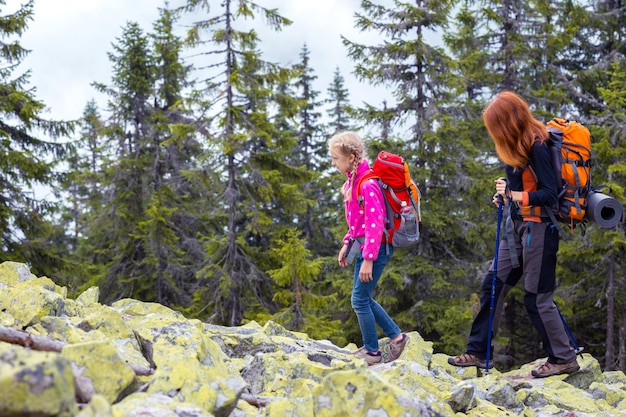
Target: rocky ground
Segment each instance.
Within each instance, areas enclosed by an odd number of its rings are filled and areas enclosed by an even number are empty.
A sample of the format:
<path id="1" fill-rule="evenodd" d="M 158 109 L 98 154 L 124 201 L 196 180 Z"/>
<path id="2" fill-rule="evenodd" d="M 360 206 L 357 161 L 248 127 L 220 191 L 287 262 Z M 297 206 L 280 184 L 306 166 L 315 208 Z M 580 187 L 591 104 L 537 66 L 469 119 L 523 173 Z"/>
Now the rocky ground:
<path id="1" fill-rule="evenodd" d="M 3 262 L 0 267 L 0 416 L 161 417 L 305 417 L 508 416 L 545 417 L 626 416 L 626 378 L 623 372 L 602 372 L 597 361 L 587 353 L 579 357 L 580 372 L 536 380 L 529 373 L 542 359 L 511 372 L 482 374 L 475 368 L 457 368 L 447 364 L 447 355 L 433 354 L 431 342 L 424 341 L 418 332 L 409 333 L 409 342 L 398 360 L 369 367 L 350 353 L 356 346 L 337 347 L 326 341 L 313 340 L 304 334 L 291 332 L 271 321 L 262 326 L 256 323 L 234 328 L 216 326 L 189 319 L 161 305 L 126 299 L 109 306 L 98 303 L 98 288 L 91 288 L 74 300 L 67 297 L 67 288 L 57 286 L 48 277 L 35 277 L 24 263 Z M 388 339 L 380 341 L 386 358 L 388 354 Z"/>

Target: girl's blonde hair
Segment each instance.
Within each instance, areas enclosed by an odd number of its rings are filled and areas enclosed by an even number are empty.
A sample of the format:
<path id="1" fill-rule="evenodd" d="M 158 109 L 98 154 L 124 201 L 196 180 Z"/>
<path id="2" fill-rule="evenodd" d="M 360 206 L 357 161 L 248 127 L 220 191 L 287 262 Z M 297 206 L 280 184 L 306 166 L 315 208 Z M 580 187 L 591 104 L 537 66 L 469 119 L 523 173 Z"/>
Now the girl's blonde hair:
<path id="1" fill-rule="evenodd" d="M 527 103 L 519 96 L 512 92 L 506 91 L 499 94 L 485 109 L 483 113 L 483 119 L 485 127 L 495 143 L 496 151 L 500 159 L 505 163 L 515 168 L 523 168 L 528 162 L 531 148 L 535 140 L 543 142 L 550 137 L 544 124 L 534 118 Z"/>
<path id="2" fill-rule="evenodd" d="M 349 178 L 343 187 L 344 198 L 347 202 L 351 199 L 352 191 L 357 168 L 364 159 L 365 149 L 364 144 L 360 137 L 355 133 L 350 131 L 345 131 L 336 134 L 328 141 L 329 151 L 334 149 L 343 156 L 348 156 L 353 155 L 355 157 Z"/>

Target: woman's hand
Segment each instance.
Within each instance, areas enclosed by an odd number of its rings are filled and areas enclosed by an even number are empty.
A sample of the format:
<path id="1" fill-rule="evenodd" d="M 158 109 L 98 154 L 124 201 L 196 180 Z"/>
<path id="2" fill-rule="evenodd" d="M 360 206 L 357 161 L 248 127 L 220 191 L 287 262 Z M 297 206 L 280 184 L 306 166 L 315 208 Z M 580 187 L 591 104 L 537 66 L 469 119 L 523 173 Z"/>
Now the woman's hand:
<path id="1" fill-rule="evenodd" d="M 503 203 L 508 200 L 510 200 L 513 202 L 522 202 L 523 198 L 523 193 L 519 191 L 511 191 L 508 187 L 508 182 L 503 178 L 499 178 L 494 181 L 495 182 L 496 194 L 494 197 L 493 201 L 496 206 L 500 203 L 498 196 L 502 198 Z"/>
<path id="2" fill-rule="evenodd" d="M 368 282 L 372 281 L 373 277 L 372 275 L 373 267 L 373 261 L 371 260 L 364 260 L 362 263 L 359 274 L 359 280 L 362 282 Z"/>
<path id="3" fill-rule="evenodd" d="M 494 181 L 495 182 L 496 194 L 499 194 L 503 199 L 507 198 L 506 194 L 507 188 L 507 183 L 506 179 L 503 178 L 499 178 Z"/>

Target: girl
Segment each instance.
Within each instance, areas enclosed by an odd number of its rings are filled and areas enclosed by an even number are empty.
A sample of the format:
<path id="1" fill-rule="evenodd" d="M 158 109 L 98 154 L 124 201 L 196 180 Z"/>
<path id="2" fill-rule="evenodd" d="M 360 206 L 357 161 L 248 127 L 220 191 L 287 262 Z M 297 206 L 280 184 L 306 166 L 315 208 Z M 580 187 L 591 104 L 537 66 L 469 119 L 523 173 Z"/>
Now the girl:
<path id="1" fill-rule="evenodd" d="M 557 200 L 557 189 L 547 142 L 549 135 L 547 129 L 542 123 L 534 118 L 526 102 L 513 92 L 503 92 L 483 111 L 483 120 L 488 132 L 494 142 L 497 154 L 505 164 L 507 180 L 499 179 L 495 181 L 496 194 L 492 202 L 497 205 L 502 198 L 511 210 L 505 221 L 505 230 L 511 230 L 513 240 L 501 239 L 499 246 L 492 333 L 496 332 L 506 293 L 522 278 L 525 286 L 524 303 L 530 318 L 542 341 L 542 346 L 548 355 L 547 361 L 530 373 L 537 378 L 573 372 L 579 370 L 574 349 L 569 345 L 569 339 L 553 299 L 556 283 L 556 262 L 560 234 L 549 218 L 542 216 L 542 208 L 550 210 Z M 473 323 L 466 351 L 463 355 L 448 358 L 449 363 L 458 366 L 474 366 L 485 367 L 488 335 L 493 275 L 493 269 L 485 276 L 482 287 L 481 308 Z"/>
<path id="2" fill-rule="evenodd" d="M 368 161 L 364 157 L 364 144 L 355 132 L 343 132 L 332 137 L 329 142 L 329 150 L 332 160 L 332 165 L 348 177 L 343 189 L 345 208 L 345 215 L 348 225 L 348 231 L 344 237 L 344 244 L 338 255 L 338 262 L 341 267 L 345 267 L 352 261 L 348 249 L 352 244 L 360 248 L 360 253 L 356 258 L 351 303 L 356 314 L 362 335 L 363 347 L 357 350 L 354 355 L 365 360 L 370 365 L 381 362 L 382 356 L 378 343 L 376 324 L 380 326 L 384 333 L 391 339 L 390 348 L 390 360 L 394 360 L 401 354 L 408 338 L 399 328 L 386 312 L 372 297 L 374 289 L 393 253 L 393 246 L 384 242 L 385 206 L 381 189 L 374 178 L 362 182 L 360 195 L 364 198 L 362 207 L 357 200 L 356 187 L 361 177 L 370 169 Z"/>

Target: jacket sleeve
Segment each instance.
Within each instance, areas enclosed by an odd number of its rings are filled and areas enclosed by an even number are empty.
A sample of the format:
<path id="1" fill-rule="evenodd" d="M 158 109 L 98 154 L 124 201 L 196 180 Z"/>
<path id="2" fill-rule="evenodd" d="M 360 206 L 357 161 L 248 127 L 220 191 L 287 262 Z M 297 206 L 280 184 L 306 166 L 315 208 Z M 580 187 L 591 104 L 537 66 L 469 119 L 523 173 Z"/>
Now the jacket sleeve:
<path id="1" fill-rule="evenodd" d="M 364 216 L 363 230 L 365 238 L 362 248 L 362 255 L 365 260 L 376 260 L 377 258 L 384 233 L 385 221 L 385 206 L 382 192 L 376 179 L 369 179 L 364 181 L 361 186 L 361 194 L 363 197 L 364 207 L 362 208 Z"/>
<path id="2" fill-rule="evenodd" d="M 530 163 L 537 177 L 537 190 L 533 192 L 528 192 L 528 203 L 533 206 L 551 206 L 556 203 L 558 196 L 555 175 L 552 165 L 550 154 L 547 143 L 535 142 L 531 150 L 530 157 Z"/>

